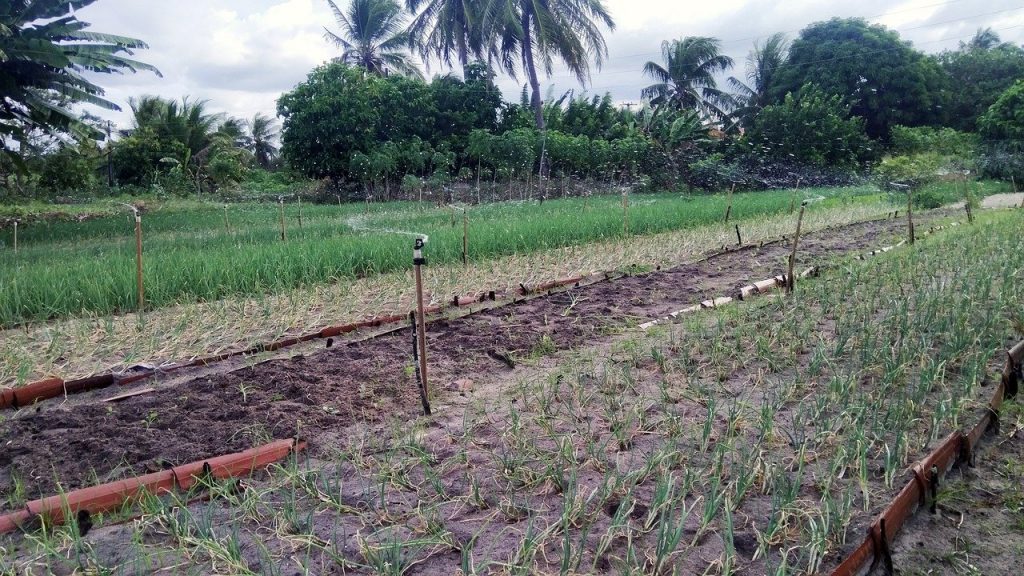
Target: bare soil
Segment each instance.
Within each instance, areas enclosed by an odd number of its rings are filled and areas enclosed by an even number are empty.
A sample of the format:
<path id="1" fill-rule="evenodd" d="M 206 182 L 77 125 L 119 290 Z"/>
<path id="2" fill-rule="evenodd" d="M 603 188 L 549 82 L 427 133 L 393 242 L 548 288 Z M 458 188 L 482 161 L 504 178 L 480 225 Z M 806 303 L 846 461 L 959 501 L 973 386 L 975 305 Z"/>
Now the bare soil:
<path id="1" fill-rule="evenodd" d="M 210 375 L 115 404 L 100 401 L 125 390 L 101 391 L 77 397 L 62 405 L 25 409 L 0 424 L 0 438 L 6 439 L 0 462 L 0 510 L 9 509 L 16 476 L 27 498 L 49 495 L 59 488 L 69 490 L 244 449 L 273 438 L 304 437 L 314 455 L 339 442 L 338 432 L 356 423 L 373 423 L 399 415 L 417 416 L 421 410 L 412 370 L 410 333 L 408 329 L 364 341 L 335 346 L 313 355 L 270 361 L 226 373 Z M 515 303 L 454 320 L 441 320 L 428 325 L 429 368 L 432 385 L 445 388 L 461 378 L 479 379 L 493 372 L 513 370 L 517 360 L 596 343 L 616 330 L 664 315 L 708 298 L 736 292 L 741 286 L 785 272 L 790 243 L 780 243 L 723 254 L 700 263 L 618 279 Z M 901 221 L 874 221 L 808 235 L 801 239 L 798 268 L 842 254 L 890 244 L 906 225 Z"/>

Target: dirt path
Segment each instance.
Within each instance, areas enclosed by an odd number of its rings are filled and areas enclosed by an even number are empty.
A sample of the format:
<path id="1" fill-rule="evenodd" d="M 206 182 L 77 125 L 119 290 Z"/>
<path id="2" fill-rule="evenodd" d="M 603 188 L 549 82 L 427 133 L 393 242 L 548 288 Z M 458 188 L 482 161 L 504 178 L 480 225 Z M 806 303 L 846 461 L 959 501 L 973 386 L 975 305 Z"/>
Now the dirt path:
<path id="1" fill-rule="evenodd" d="M 989 196 L 983 199 L 981 203 L 983 208 L 1005 208 L 1020 207 L 1024 201 L 1024 193 L 1008 193 L 1004 194 L 997 194 Z"/>
<path id="2" fill-rule="evenodd" d="M 0 437 L 6 440 L 0 459 L 0 509 L 9 509 L 17 479 L 21 496 L 34 497 L 51 494 L 59 484 L 66 490 L 242 449 L 271 438 L 305 437 L 314 456 L 342 444 L 353 426 L 373 425 L 398 415 L 415 418 L 421 410 L 413 381 L 410 332 L 406 329 L 370 340 L 336 346 L 315 354 L 266 362 L 225 373 L 208 375 L 115 404 L 100 401 L 115 394 L 104 390 L 59 404 L 24 410 L 0 424 Z M 428 327 L 429 362 L 433 386 L 447 390 L 462 377 L 484 382 L 493 374 L 512 372 L 518 360 L 607 341 L 614 332 L 713 296 L 732 293 L 746 284 L 784 272 L 790 245 L 778 244 L 726 254 L 695 264 L 601 283 L 512 304 L 459 319 L 437 321 Z M 847 253 L 890 244 L 903 232 L 903 221 L 876 221 L 808 235 L 802 242 L 798 264 L 804 266 Z M 919 218 L 920 231 L 927 225 L 927 218 Z"/>

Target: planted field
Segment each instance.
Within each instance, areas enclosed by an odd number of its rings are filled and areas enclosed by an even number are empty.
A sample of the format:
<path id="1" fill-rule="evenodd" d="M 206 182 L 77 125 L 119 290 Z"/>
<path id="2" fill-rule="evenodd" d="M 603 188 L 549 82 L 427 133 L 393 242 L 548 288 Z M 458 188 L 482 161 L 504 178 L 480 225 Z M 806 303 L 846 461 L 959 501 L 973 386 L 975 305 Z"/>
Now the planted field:
<path id="1" fill-rule="evenodd" d="M 213 572 L 252 573 L 630 573 L 809 574 L 829 569 L 862 540 L 866 525 L 906 481 L 906 468 L 950 432 L 976 422 L 1006 345 L 1020 339 L 1021 214 L 983 215 L 973 228 L 961 225 L 861 263 L 850 256 L 894 244 L 904 235 L 902 221 L 873 222 L 808 235 L 801 244 L 799 265 L 831 264 L 820 278 L 799 283 L 795 297 L 769 296 L 696 315 L 644 332 L 637 325 L 709 298 L 733 294 L 746 284 L 784 272 L 789 245 L 772 244 L 724 254 L 695 264 L 581 287 L 428 326 L 435 417 L 418 421 L 408 330 L 229 372 L 154 382 L 152 392 L 117 403 L 102 402 L 117 391 L 94 392 L 10 415 L 0 430 L 11 441 L 0 458 L 0 484 L 6 513 L 41 495 L 172 466 L 298 434 L 309 441 L 309 452 L 246 482 L 244 492 L 216 483 L 209 503 L 182 504 L 201 493 L 144 500 L 142 517 L 118 525 L 119 513 L 90 519 L 96 526 L 84 537 L 73 526 L 6 540 L 1 569 L 151 571 L 188 565 Z"/>
<path id="2" fill-rule="evenodd" d="M 155 210 L 143 215 L 145 300 L 150 309 L 235 296 L 272 294 L 290 289 L 407 269 L 410 265 L 412 234 L 430 235 L 429 254 L 434 264 L 462 261 L 463 209 L 450 207 L 434 208 L 402 204 L 284 205 L 284 241 L 278 204 L 209 205 L 184 209 Z M 19 227 L 19 251 L 0 250 L 0 264 L 7 273 L 0 280 L 0 326 L 10 326 L 26 322 L 80 315 L 108 315 L 137 309 L 134 226 L 127 208 L 123 214 L 76 222 L 39 223 Z M 728 196 L 656 195 L 631 196 L 627 210 L 619 197 L 502 203 L 467 208 L 470 259 L 477 261 L 599 241 L 696 227 L 723 220 L 727 208 Z M 820 199 L 809 208 L 814 211 L 845 203 L 878 201 L 880 195 L 870 188 L 735 194 L 730 218 L 741 221 L 791 211 L 794 201 Z M 9 249 L 13 244 L 13 227 L 3 231 Z"/>

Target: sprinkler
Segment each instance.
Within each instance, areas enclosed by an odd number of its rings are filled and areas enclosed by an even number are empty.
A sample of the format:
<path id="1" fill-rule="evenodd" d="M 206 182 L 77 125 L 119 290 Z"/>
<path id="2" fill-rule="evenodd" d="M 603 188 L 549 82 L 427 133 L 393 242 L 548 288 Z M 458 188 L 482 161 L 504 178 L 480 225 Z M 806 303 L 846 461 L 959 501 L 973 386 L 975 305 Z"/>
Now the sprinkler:
<path id="1" fill-rule="evenodd" d="M 429 401 L 429 395 L 426 352 L 425 319 L 421 268 L 428 263 L 423 255 L 423 249 L 428 239 L 424 236 L 419 236 L 414 240 L 413 259 L 416 289 L 417 308 L 416 337 L 418 341 L 418 346 L 414 346 L 414 360 L 417 364 L 417 374 L 419 382 L 420 392 L 425 415 L 429 416 L 431 412 Z"/>

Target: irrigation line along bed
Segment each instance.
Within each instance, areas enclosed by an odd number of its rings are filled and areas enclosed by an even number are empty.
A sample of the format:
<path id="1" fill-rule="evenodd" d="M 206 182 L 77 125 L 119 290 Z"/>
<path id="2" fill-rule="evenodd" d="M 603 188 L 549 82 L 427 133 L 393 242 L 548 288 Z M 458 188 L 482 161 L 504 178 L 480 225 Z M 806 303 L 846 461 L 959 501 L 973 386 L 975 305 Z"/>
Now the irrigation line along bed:
<path id="1" fill-rule="evenodd" d="M 395 330 L 402 330 L 408 314 L 393 314 L 343 325 L 329 326 L 311 333 L 253 346 L 246 349 L 206 356 L 132 374 L 120 373 L 107 373 L 71 380 L 55 377 L 37 381 L 16 388 L 0 388 L 0 410 L 24 408 L 37 402 L 114 386 L 134 384 L 161 374 L 165 375 L 189 368 L 205 367 L 234 358 L 273 352 L 315 340 L 333 338 L 363 329 L 400 325 Z M 619 272 L 600 272 L 589 275 L 568 277 L 532 286 L 521 284 L 517 293 L 500 295 L 493 290 L 462 296 L 456 296 L 447 304 L 426 306 L 423 312 L 436 317 L 428 320 L 428 324 L 439 319 L 437 315 L 449 309 L 468 308 L 467 316 L 492 308 L 520 302 L 525 298 L 540 297 L 560 289 L 578 288 L 620 278 L 627 274 Z M 789 236 L 754 243 L 730 246 L 711 252 L 691 262 L 681 263 L 680 266 L 702 263 L 723 255 L 761 248 L 790 241 Z M 885 217 L 823 228 L 818 233 L 892 219 L 891 214 Z M 495 302 L 493 306 L 482 306 L 474 310 L 473 305 Z M 390 331 L 366 337 L 370 339 L 392 332 Z"/>
<path id="2" fill-rule="evenodd" d="M 188 493 L 211 479 L 221 480 L 249 475 L 304 449 L 307 444 L 298 440 L 281 440 L 237 453 L 220 456 L 179 466 L 159 472 L 81 489 L 28 502 L 24 508 L 0 517 L 0 535 L 35 525 L 34 519 L 44 519 L 53 525 L 63 524 L 70 518 L 76 518 L 81 525 L 90 515 L 122 510 L 127 505 L 138 501 L 148 495 L 159 496 L 176 492 Z"/>
<path id="3" fill-rule="evenodd" d="M 869 572 L 879 565 L 883 565 L 887 574 L 893 574 L 891 546 L 897 533 L 911 515 L 919 508 L 929 504 L 934 512 L 940 478 L 955 464 L 973 466 L 976 447 L 985 434 L 999 429 L 999 411 L 1004 400 L 1015 397 L 1024 375 L 1024 340 L 1008 350 L 1005 367 L 985 413 L 977 424 L 968 431 L 964 429 L 951 433 L 937 448 L 911 468 L 912 476 L 890 505 L 871 523 L 865 540 L 832 572 L 832 576 L 853 576 L 860 573 L 870 561 Z"/>

